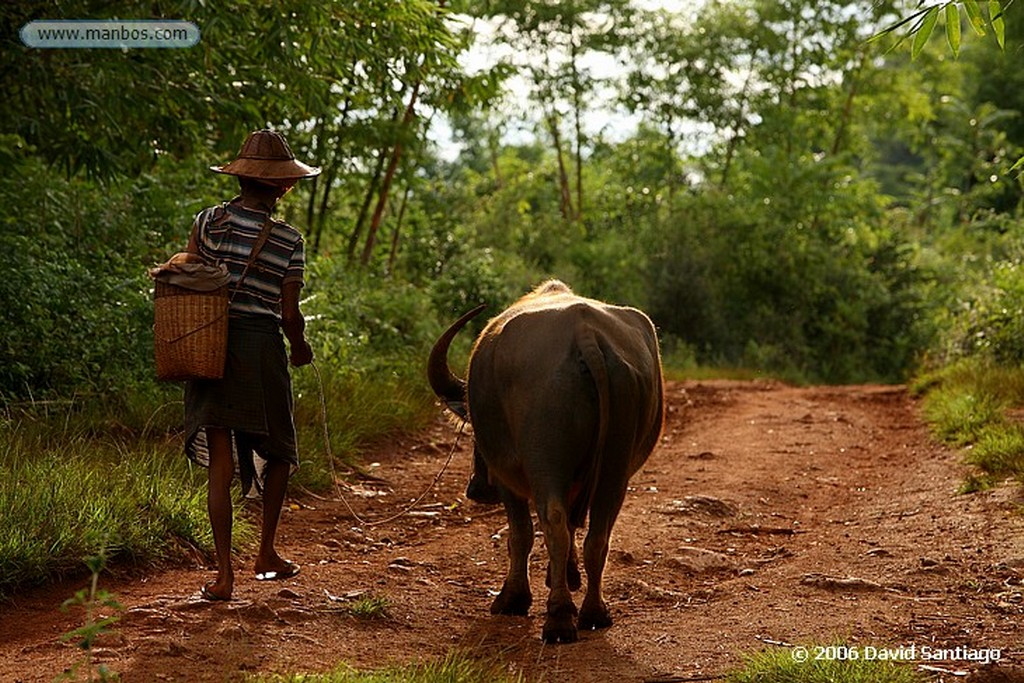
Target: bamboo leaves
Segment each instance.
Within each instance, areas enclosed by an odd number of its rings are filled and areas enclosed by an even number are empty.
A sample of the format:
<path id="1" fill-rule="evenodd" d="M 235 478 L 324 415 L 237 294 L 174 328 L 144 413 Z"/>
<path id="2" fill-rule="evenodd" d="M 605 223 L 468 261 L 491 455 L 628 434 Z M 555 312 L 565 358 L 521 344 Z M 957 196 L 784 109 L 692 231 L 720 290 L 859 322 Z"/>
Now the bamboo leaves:
<path id="1" fill-rule="evenodd" d="M 916 59 L 925 48 L 941 18 L 944 25 L 947 44 L 955 59 L 959 57 L 962 41 L 962 16 L 960 7 L 962 3 L 967 23 L 977 36 L 986 36 L 986 27 L 990 27 L 1000 49 L 1005 49 L 1005 12 L 1015 0 L 1010 0 L 1004 4 L 997 0 L 990 0 L 986 3 L 987 19 L 983 12 L 978 0 L 965 0 L 961 3 L 951 0 L 926 4 L 922 1 L 913 12 L 873 35 L 868 41 L 871 42 L 896 33 L 908 26 L 906 33 L 896 39 L 890 50 L 897 48 L 906 40 L 911 39 L 911 59 Z"/>
<path id="2" fill-rule="evenodd" d="M 989 11 L 990 21 L 998 43 L 1001 49 L 1005 49 L 1005 25 L 1003 17 L 1004 12 L 998 0 L 989 0 Z M 1008 5 L 1012 3 L 1012 1 Z"/>
<path id="3" fill-rule="evenodd" d="M 978 4 L 977 0 L 967 0 L 964 4 L 968 18 L 968 22 L 978 36 L 985 36 L 985 22 Z"/>
<path id="4" fill-rule="evenodd" d="M 945 23 L 947 42 L 955 58 L 959 57 L 961 38 L 961 24 L 958 6 L 954 4 L 950 4 L 945 9 Z"/>
<path id="5" fill-rule="evenodd" d="M 925 13 L 914 36 L 911 53 L 913 59 L 917 58 L 931 36 L 937 22 L 938 16 L 940 11 L 940 7 L 934 6 Z"/>

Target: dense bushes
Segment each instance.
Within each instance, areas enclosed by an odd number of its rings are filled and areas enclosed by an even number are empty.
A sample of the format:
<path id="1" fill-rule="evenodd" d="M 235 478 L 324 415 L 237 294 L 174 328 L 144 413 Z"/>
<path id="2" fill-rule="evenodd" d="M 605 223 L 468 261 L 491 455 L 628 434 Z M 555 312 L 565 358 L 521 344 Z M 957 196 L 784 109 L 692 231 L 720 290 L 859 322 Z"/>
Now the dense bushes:
<path id="1" fill-rule="evenodd" d="M 161 178 L 146 175 L 105 185 L 81 179 L 68 180 L 33 158 L 21 159 L 15 173 L 0 175 L 0 201 L 4 206 L 0 226 L 0 249 L 10 256 L 0 283 L 0 302 L 5 312 L 5 325 L 0 328 L 0 346 L 5 362 L 0 365 L 0 401 L 72 397 L 106 398 L 152 389 L 152 321 L 151 286 L 145 270 L 184 245 L 191 216 L 203 199 L 191 194 L 195 179 L 168 163 Z"/>
<path id="2" fill-rule="evenodd" d="M 19 177 L 0 177 L 0 200 L 6 205 L 0 229 L 0 249 L 12 256 L 0 281 L 0 301 L 7 323 L 0 328 L 0 400 L 4 403 L 71 397 L 102 401 L 168 393 L 153 381 L 151 284 L 145 270 L 184 247 L 192 217 L 198 209 L 232 195 L 235 187 L 206 173 L 180 172 L 170 161 L 158 169 L 158 175 L 103 184 L 82 179 L 67 180 L 38 162 L 24 161 Z M 369 378 L 374 372 L 393 373 L 425 355 L 444 318 L 482 301 L 499 307 L 508 297 L 493 255 L 460 245 L 445 264 L 433 270 L 406 268 L 419 281 L 376 274 L 349 263 L 344 257 L 310 257 L 303 309 L 309 319 L 309 334 L 321 366 L 328 372 Z"/>
<path id="3" fill-rule="evenodd" d="M 750 367 L 803 382 L 903 381 L 934 332 L 930 298 L 936 277 L 922 260 L 920 243 L 897 213 L 889 213 L 870 178 L 853 181 L 848 168 L 807 160 L 786 179 L 776 176 L 737 179 L 731 193 L 707 185 L 673 190 L 665 184 L 672 178 L 650 173 L 650 185 L 634 184 L 641 169 L 619 157 L 633 150 L 633 142 L 606 152 L 599 170 L 583 176 L 591 188 L 588 209 L 581 221 L 559 220 L 549 202 L 553 188 L 537 179 L 551 176 L 554 159 L 527 167 L 510 150 L 501 158 L 504 184 L 496 187 L 488 177 L 466 172 L 462 197 L 450 190 L 450 205 L 476 230 L 462 232 L 477 254 L 513 254 L 534 280 L 553 275 L 566 280 L 579 294 L 645 308 L 666 339 L 689 348 L 696 359 L 706 365 Z M 499 231 L 499 207 L 514 206 L 520 221 Z M 548 206 L 543 229 L 533 211 Z"/>
<path id="4" fill-rule="evenodd" d="M 959 297 L 956 308 L 950 316 L 950 326 L 946 339 L 946 350 L 951 361 L 966 356 L 981 356 L 1001 364 L 1018 365 L 1024 362 L 1024 272 L 1018 259 L 992 263 L 985 277 L 969 288 Z"/>
<path id="5" fill-rule="evenodd" d="M 1019 224 L 1008 224 L 993 233 L 982 220 L 975 230 L 953 231 L 944 235 L 937 243 L 956 258 L 946 262 L 942 271 L 944 305 L 936 306 L 935 321 L 940 333 L 921 366 L 913 388 L 923 396 L 924 413 L 936 437 L 966 451 L 965 461 L 974 467 L 964 486 L 965 492 L 983 488 L 1010 476 L 1024 483 L 1024 428 L 1017 414 L 1024 401 L 1024 272 L 1019 261 L 1024 248 Z"/>
<path id="6" fill-rule="evenodd" d="M 904 379 L 929 342 L 946 300 L 935 295 L 939 277 L 898 215 L 880 211 L 868 185 L 854 189 L 842 202 L 780 202 L 708 191 L 667 194 L 655 188 L 618 192 L 629 183 L 608 170 L 599 180 L 608 184 L 582 225 L 529 217 L 548 186 L 510 180 L 504 188 L 490 188 L 489 207 L 505 205 L 518 193 L 522 223 L 506 233 L 472 202 L 485 178 L 466 177 L 461 187 L 428 186 L 407 218 L 402 246 L 390 269 L 358 267 L 329 245 L 345 236 L 330 230 L 321 256 L 311 254 L 304 307 L 317 357 L 326 373 L 366 379 L 396 377 L 395 368 L 417 366 L 442 325 L 478 302 L 488 303 L 492 314 L 544 277 L 562 277 L 581 294 L 646 308 L 665 337 L 686 345 L 702 364 L 755 367 L 796 379 L 837 382 Z M 167 391 L 153 382 L 150 286 L 144 269 L 182 247 L 193 212 L 234 190 L 167 162 L 155 174 L 104 186 L 85 180 L 68 181 L 29 160 L 19 180 L 0 180 L 0 195 L 10 208 L 0 231 L 0 249 L 17 256 L 0 284 L 0 298 L 9 322 L 0 332 L 6 362 L 0 368 L 0 395 L 6 402 L 77 396 L 129 401 L 132 395 L 167 396 Z M 966 351 L 984 348 L 1001 362 L 1024 359 L 1019 327 L 1024 298 L 1016 261 L 1005 261 L 975 286 L 953 325 L 959 336 L 949 343 Z M 827 168 L 790 190 L 809 196 L 832 176 Z M 941 270 L 949 292 L 957 286 L 956 265 Z"/>

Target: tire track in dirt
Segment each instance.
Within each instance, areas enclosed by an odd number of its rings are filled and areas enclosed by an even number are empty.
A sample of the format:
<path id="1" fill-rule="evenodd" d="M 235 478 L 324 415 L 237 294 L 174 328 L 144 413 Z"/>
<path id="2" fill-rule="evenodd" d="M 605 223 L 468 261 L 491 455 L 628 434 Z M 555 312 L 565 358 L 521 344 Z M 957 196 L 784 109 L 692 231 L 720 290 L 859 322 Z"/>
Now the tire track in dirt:
<path id="1" fill-rule="evenodd" d="M 535 606 L 527 618 L 491 617 L 487 608 L 505 573 L 504 514 L 463 501 L 470 464 L 470 441 L 463 440 L 452 467 L 414 515 L 390 524 L 360 531 L 338 503 L 299 496 L 281 526 L 281 550 L 304 566 L 300 576 L 280 584 L 257 583 L 243 570 L 232 603 L 212 606 L 195 599 L 208 570 L 198 566 L 102 581 L 126 607 L 120 623 L 98 643 L 97 659 L 128 681 L 229 681 L 243 672 L 325 671 L 343 661 L 360 669 L 441 656 L 454 648 L 501 659 L 532 681 L 682 680 L 718 675 L 767 643 L 843 640 L 860 644 L 1000 648 L 1002 672 L 1024 664 L 1024 526 L 1019 489 L 1011 484 L 971 496 L 955 495 L 964 474 L 958 454 L 933 444 L 903 388 L 884 386 L 792 388 L 778 383 L 713 381 L 668 384 L 669 412 L 662 443 L 635 479 L 614 533 L 605 590 L 616 624 L 606 631 L 584 633 L 576 645 L 546 646 L 540 642 L 546 558 L 540 541 L 531 560 Z M 0 608 L 0 681 L 48 681 L 71 665 L 79 653 L 58 637 L 81 623 L 81 615 L 61 613 L 59 604 L 85 583 L 81 580 L 27 592 Z M 419 494 L 444 461 L 456 430 L 441 421 L 429 433 L 388 444 L 373 452 L 379 481 L 365 481 L 348 496 L 363 517 L 382 518 Z M 359 619 L 344 611 L 344 599 L 359 595 L 379 596 L 389 602 L 387 618 Z M 975 670 L 978 666 L 964 661 L 940 663 L 948 669 Z M 973 680 L 998 680 L 979 668 Z"/>

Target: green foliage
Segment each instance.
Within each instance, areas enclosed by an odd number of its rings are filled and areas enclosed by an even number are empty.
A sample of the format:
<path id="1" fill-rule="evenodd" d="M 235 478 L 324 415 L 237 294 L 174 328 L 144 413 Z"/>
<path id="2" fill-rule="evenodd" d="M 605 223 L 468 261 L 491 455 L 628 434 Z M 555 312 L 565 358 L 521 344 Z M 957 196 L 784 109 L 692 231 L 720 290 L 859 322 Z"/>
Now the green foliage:
<path id="1" fill-rule="evenodd" d="M 152 376 L 152 323 L 151 284 L 145 273 L 147 267 L 167 258 L 170 243 L 184 242 L 196 204 L 194 178 L 169 165 L 161 179 L 146 175 L 106 187 L 82 179 L 65 180 L 35 159 L 21 163 L 16 173 L 0 175 L 0 200 L 4 207 L 0 221 L 0 249 L 11 255 L 0 283 L 0 304 L 6 312 L 5 325 L 0 330 L 0 349 L 6 362 L 0 365 L 0 401 L 65 397 L 77 394 L 117 396 L 147 384 Z"/>
<path id="2" fill-rule="evenodd" d="M 845 220 L 846 233 L 831 234 L 803 207 L 791 221 L 760 217 L 756 208 L 738 203 L 735 197 L 708 196 L 686 199 L 677 211 L 688 220 L 664 228 L 652 250 L 657 256 L 648 268 L 649 311 L 662 329 L 697 348 L 699 360 L 734 365 L 743 364 L 810 380 L 842 381 L 870 378 L 898 380 L 928 337 L 929 330 L 922 320 L 928 279 L 917 264 L 915 250 L 897 240 L 894 233 Z"/>
<path id="3" fill-rule="evenodd" d="M 832 647 L 842 650 L 847 649 L 842 645 L 820 646 L 812 644 L 800 647 L 800 651 L 811 654 L 806 660 L 793 656 L 798 648 L 776 648 L 763 650 L 748 656 L 744 668 L 730 673 L 726 680 L 731 683 L 921 683 L 926 679 L 907 664 L 858 658 L 820 658 L 812 655 L 821 648 Z"/>
<path id="4" fill-rule="evenodd" d="M 949 4 L 945 9 L 945 25 L 947 42 L 955 58 L 959 57 L 961 38 L 961 21 L 958 7 L 954 4 Z"/>
<path id="5" fill-rule="evenodd" d="M 361 3 L 358 8 L 317 9 L 298 27 L 288 27 L 286 6 L 255 22 L 270 36 L 289 36 L 292 45 L 267 45 L 236 74 L 247 112 L 269 120 L 305 121 L 288 132 L 298 153 L 326 166 L 323 182 L 303 184 L 285 205 L 285 216 L 311 230 L 311 329 L 321 358 L 345 377 L 396 365 L 396 356 L 427 345 L 437 325 L 483 300 L 495 311 L 546 276 L 562 277 L 583 294 L 649 308 L 661 328 L 693 350 L 701 363 L 754 364 L 788 376 L 836 381 L 903 378 L 934 330 L 926 299 L 933 294 L 934 273 L 922 266 L 919 225 L 892 211 L 865 169 L 877 169 L 871 135 L 909 135 L 914 123 L 869 124 L 866 116 L 891 109 L 890 99 L 907 100 L 906 120 L 924 117 L 930 130 L 905 144 L 920 156 L 913 168 L 938 168 L 922 188 L 903 177 L 893 187 L 909 205 L 923 192 L 952 198 L 925 225 L 956 219 L 1004 226 L 1016 189 L 986 180 L 1007 168 L 1014 147 L 1001 133 L 1003 110 L 980 107 L 964 110 L 978 121 L 971 136 L 953 124 L 965 117 L 933 98 L 914 104 L 905 86 L 866 57 L 863 26 L 837 3 L 797 3 L 784 8 L 751 1 L 732 8 L 716 3 L 684 17 L 634 12 L 619 3 L 592 3 L 621 18 L 614 37 L 602 39 L 587 12 L 550 12 L 531 3 L 497 3 L 485 9 L 538 35 L 555 30 L 545 49 L 600 53 L 627 43 L 636 66 L 626 71 L 622 101 L 648 119 L 635 138 L 614 145 L 598 138 L 577 138 L 578 183 L 590 188 L 574 215 L 564 214 L 559 152 L 542 138 L 536 144 L 506 149 L 490 134 L 501 122 L 474 127 L 471 104 L 493 97 L 508 68 L 463 79 L 450 58 L 463 41 L 424 3 Z M 1 291 L 16 321 L 4 340 L 11 353 L 0 388 L 9 399 L 94 392 L 149 393 L 148 287 L 138 268 L 140 254 L 166 254 L 168 242 L 181 244 L 189 215 L 216 198 L 196 180 L 204 162 L 185 175 L 162 157 L 148 176 L 116 186 L 127 202 L 107 202 L 100 186 L 64 181 L 32 161 L 26 169 L 37 190 L 27 194 L 8 187 L 18 211 L 43 226 L 54 213 L 77 211 L 90 228 L 87 235 L 54 226 L 61 249 L 39 247 L 40 239 L 8 230 L 4 244 L 28 254 Z M 398 117 L 421 80 L 432 106 L 452 101 L 468 141 L 477 130 L 476 163 L 438 164 L 421 144 L 423 131 Z M 213 146 L 225 156 L 241 137 L 238 113 L 207 94 L 222 87 L 229 51 L 213 55 L 194 91 L 178 114 L 199 127 L 203 115 L 225 124 Z M 351 273 L 354 250 L 368 231 L 366 211 L 380 204 L 381 169 L 399 141 L 424 172 L 401 171 L 397 180 L 408 187 L 399 206 L 394 192 L 375 240 L 394 247 L 373 252 L 365 273 Z M 585 71 L 557 61 L 533 79 L 546 106 L 581 114 L 593 83 Z M 204 50 L 241 25 L 255 8 L 247 5 L 230 17 L 204 7 L 195 20 L 204 27 Z M 696 115 L 716 134 L 699 158 L 686 159 L 680 125 Z M 122 55 L 60 55 L 57 62 L 83 60 L 115 85 L 126 73 Z M 266 68 L 265 82 L 289 82 L 284 94 L 253 88 L 262 58 L 283 57 Z M 125 261 L 113 268 L 76 252 L 94 242 Z M 13 154 L 29 154 L 23 133 L 6 136 Z M 41 192 L 55 199 L 47 210 L 24 200 Z M 191 53 L 168 55 L 174 65 L 195 65 Z M 385 74 L 399 79 L 393 93 L 377 88 Z M 829 71 L 843 78 L 806 79 L 807 70 Z M 721 75 L 753 68 L 745 84 Z M 329 48 L 366 66 L 349 70 L 347 57 L 323 57 Z M 335 36 L 323 33 L 335 21 L 352 30 Z M 47 336 L 61 343 L 38 350 L 32 340 Z M 325 89 L 324 75 L 336 76 L 335 87 Z M 324 118 L 324 106 L 341 114 Z"/>
<path id="6" fill-rule="evenodd" d="M 355 270 L 341 259 L 322 257 L 312 264 L 308 277 L 309 283 L 302 306 L 307 319 L 307 335 L 314 349 L 316 368 L 292 369 L 293 384 L 296 397 L 295 418 L 303 453 L 297 482 L 322 491 L 330 488 L 332 467 L 328 454 L 350 463 L 362 448 L 388 434 L 418 429 L 436 414 L 435 400 L 426 383 L 424 365 L 429 349 L 441 329 L 429 293 L 406 282 Z"/>
<path id="7" fill-rule="evenodd" d="M 397 357 L 406 356 L 409 349 L 429 345 L 436 330 L 433 325 L 431 303 L 428 294 L 405 282 L 373 276 L 351 268 L 342 259 L 322 258 L 312 264 L 308 277 L 310 281 L 302 306 L 307 317 L 309 335 L 315 342 L 314 350 L 319 358 L 342 371 L 367 372 L 382 369 Z"/>
<path id="8" fill-rule="evenodd" d="M 69 680 L 74 678 L 80 668 L 85 667 L 89 681 L 94 680 L 93 674 L 94 669 L 100 681 L 120 680 L 118 676 L 108 671 L 104 665 L 95 666 L 93 658 L 93 648 L 97 639 L 111 632 L 111 627 L 121 619 L 115 613 L 124 610 L 115 596 L 104 589 L 99 588 L 99 576 L 107 564 L 106 543 L 104 539 L 97 554 L 86 558 L 85 563 L 91 574 L 90 588 L 77 591 L 74 597 L 68 599 L 61 606 L 63 611 L 67 611 L 74 606 L 82 608 L 85 614 L 85 619 L 82 626 L 62 635 L 61 641 L 76 641 L 77 646 L 83 650 L 83 660 L 74 666 L 62 676 L 60 680 Z M 107 610 L 113 610 L 113 614 L 103 615 Z"/>
<path id="9" fill-rule="evenodd" d="M 500 663 L 475 658 L 468 654 L 455 651 L 438 660 L 394 666 L 376 671 L 362 672 L 345 665 L 340 666 L 332 672 L 321 674 L 292 674 L 269 676 L 251 677 L 246 680 L 262 683 L 470 683 L 516 683 L 524 680 L 522 676 L 512 672 Z"/>
<path id="10" fill-rule="evenodd" d="M 321 491 L 331 490 L 334 464 L 328 458 L 329 453 L 338 461 L 352 465 L 363 448 L 387 436 L 414 430 L 425 425 L 436 412 L 433 396 L 425 386 L 422 367 L 409 359 L 400 361 L 378 375 L 338 372 L 320 373 L 324 383 L 321 387 L 312 368 L 295 372 L 294 390 L 297 394 L 295 417 L 301 451 L 301 466 L 296 476 L 296 483 Z M 326 409 L 326 433 L 324 429 L 324 413 Z"/>
<path id="11" fill-rule="evenodd" d="M 947 353 L 954 358 L 966 356 L 980 356 L 1011 367 L 1024 362 L 1024 273 L 1018 259 L 994 262 L 985 279 L 963 292 L 958 308 L 951 317 L 946 338 Z"/>
<path id="12" fill-rule="evenodd" d="M 927 10 L 922 17 L 920 23 L 919 27 L 914 35 L 912 47 L 912 57 L 916 59 L 927 43 L 934 29 L 937 22 L 940 10 L 939 6 L 934 6 Z M 959 52 L 959 43 L 957 43 L 955 52 Z"/>
<path id="13" fill-rule="evenodd" d="M 424 79 L 441 94 L 457 87 L 454 65 L 459 43 L 444 20 L 445 13 L 433 0 L 407 0 L 402 2 L 316 3 L 294 0 L 270 3 L 248 0 L 227 6 L 183 0 L 154 4 L 137 0 L 126 0 L 104 8 L 104 15 L 192 21 L 202 34 L 195 48 L 165 50 L 32 50 L 19 43 L 17 28 L 34 19 L 78 19 L 96 16 L 95 5 L 87 0 L 70 0 L 50 5 L 28 2 L 4 3 L 0 13 L 4 31 L 0 84 L 7 95 L 2 133 L 18 134 L 36 153 L 69 175 L 85 172 L 95 177 L 112 178 L 148 170 L 160 156 L 207 156 L 212 141 L 220 154 L 234 153 L 246 132 L 273 122 L 328 122 L 320 134 L 321 160 L 325 138 L 357 140 L 363 136 L 345 131 L 354 122 L 346 120 L 337 129 L 335 113 L 342 109 L 372 112 L 387 121 L 402 92 L 389 87 L 392 79 Z M 294 141 L 301 153 L 312 138 Z"/>

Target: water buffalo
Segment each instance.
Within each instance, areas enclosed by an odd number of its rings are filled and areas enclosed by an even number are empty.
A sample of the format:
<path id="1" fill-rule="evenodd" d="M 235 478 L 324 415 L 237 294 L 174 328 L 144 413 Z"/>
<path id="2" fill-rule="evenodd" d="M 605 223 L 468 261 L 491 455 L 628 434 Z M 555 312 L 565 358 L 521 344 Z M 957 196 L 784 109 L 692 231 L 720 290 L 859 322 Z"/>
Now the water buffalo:
<path id="1" fill-rule="evenodd" d="M 457 412 L 468 413 L 475 437 L 476 455 L 482 459 L 506 509 L 510 531 L 508 546 L 510 561 L 504 586 L 490 608 L 493 614 L 526 615 L 532 601 L 528 575 L 528 559 L 534 539 L 529 500 L 533 501 L 549 554 L 548 577 L 549 594 L 543 638 L 548 643 L 576 641 L 578 628 L 604 628 L 613 623 L 600 586 L 612 528 L 623 502 L 629 478 L 642 466 L 658 441 L 663 421 L 663 381 L 656 330 L 646 315 L 637 309 L 610 305 L 575 295 L 564 283 L 549 280 L 491 320 L 474 343 L 466 382 L 452 374 L 447 361 L 448 347 L 457 333 L 482 307 L 468 313 L 450 326 L 435 343 L 427 367 L 432 390 Z M 590 517 L 583 551 L 588 590 L 578 613 L 570 591 L 582 586 L 576 559 L 574 532 L 585 524 Z"/>

